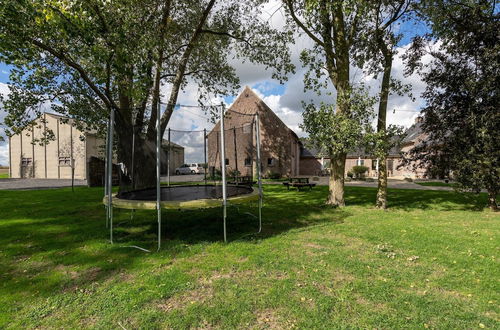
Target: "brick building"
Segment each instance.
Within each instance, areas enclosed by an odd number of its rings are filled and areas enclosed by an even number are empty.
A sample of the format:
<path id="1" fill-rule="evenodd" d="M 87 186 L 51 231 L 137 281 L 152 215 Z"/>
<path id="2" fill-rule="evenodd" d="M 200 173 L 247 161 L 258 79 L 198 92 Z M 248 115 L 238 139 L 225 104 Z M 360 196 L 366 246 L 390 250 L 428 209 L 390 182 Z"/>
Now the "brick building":
<path id="1" fill-rule="evenodd" d="M 407 178 L 422 178 L 426 176 L 426 169 L 419 169 L 415 170 L 410 166 L 400 166 L 402 163 L 402 154 L 407 152 L 426 138 L 421 128 L 421 119 L 417 118 L 414 124 L 406 130 L 405 135 L 400 146 L 395 147 L 390 150 L 387 160 L 387 165 L 388 177 L 399 179 Z M 300 175 L 319 175 L 325 171 L 329 166 L 329 157 L 322 158 L 317 150 L 311 148 L 307 149 L 302 146 L 300 160 Z M 372 177 L 376 177 L 378 169 L 378 160 L 362 149 L 349 153 L 346 160 L 345 173 L 352 171 L 353 166 L 360 165 L 368 167 L 368 171 L 365 176 Z"/>
<path id="2" fill-rule="evenodd" d="M 228 173 L 236 170 L 243 176 L 254 176 L 256 172 L 255 161 L 256 157 L 255 114 L 259 113 L 260 125 L 261 159 L 263 176 L 267 176 L 273 173 L 278 173 L 283 176 L 294 176 L 299 174 L 299 167 L 301 143 L 295 133 L 285 125 L 277 115 L 247 86 L 237 98 L 232 105 L 226 112 L 224 120 L 225 132 L 225 162 Z M 220 169 L 220 122 L 218 122 L 212 130 L 207 134 L 208 166 L 213 169 Z"/>

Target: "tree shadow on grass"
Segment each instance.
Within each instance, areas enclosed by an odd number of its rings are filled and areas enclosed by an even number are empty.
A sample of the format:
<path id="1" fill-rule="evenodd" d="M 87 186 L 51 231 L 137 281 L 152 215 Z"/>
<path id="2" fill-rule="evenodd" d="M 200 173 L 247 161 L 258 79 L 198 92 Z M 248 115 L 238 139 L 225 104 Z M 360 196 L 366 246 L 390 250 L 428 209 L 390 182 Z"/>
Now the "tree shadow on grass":
<path id="1" fill-rule="evenodd" d="M 223 242 L 222 222 L 222 208 L 206 209 L 191 211 L 162 211 L 162 233 L 163 247 L 160 253 L 147 254 L 136 249 L 124 248 L 136 245 L 156 251 L 157 228 L 156 211 L 138 210 L 131 221 L 130 211 L 115 209 L 114 245 L 109 244 L 109 231 L 105 226 L 105 210 L 101 202 L 103 196 L 102 189 L 77 187 L 74 194 L 70 189 L 55 189 L 40 191 L 0 191 L 0 242 L 1 250 L 0 267 L 2 271 L 0 278 L 5 284 L 1 289 L 3 294 L 15 296 L 24 292 L 46 297 L 59 293 L 71 292 L 116 278 L 124 270 L 129 270 L 149 259 L 156 260 L 160 258 L 166 260 L 195 253 L 190 251 L 190 245 L 200 243 Z M 263 231 L 257 235 L 258 219 L 245 213 L 258 214 L 257 202 L 228 208 L 227 229 L 229 241 L 241 240 L 251 242 L 273 236 L 290 230 L 328 222 L 340 223 L 351 214 L 345 211 L 328 209 L 322 206 L 324 198 L 322 191 L 300 192 L 287 191 L 281 186 L 267 186 L 262 213 Z"/>
<path id="2" fill-rule="evenodd" d="M 262 211 L 262 232 L 257 235 L 259 226 L 258 217 L 258 202 L 252 202 L 241 205 L 229 205 L 227 211 L 226 225 L 228 241 L 241 240 L 249 241 L 278 235 L 289 230 L 324 223 L 341 223 L 351 214 L 344 210 L 328 208 L 323 205 L 323 191 L 288 191 L 281 186 L 267 186 Z M 176 241 L 187 244 L 192 244 L 200 242 L 212 242 L 223 241 L 223 212 L 222 207 L 197 210 L 163 210 L 162 215 L 162 239 Z M 151 226 L 147 232 L 148 236 L 155 235 L 157 228 L 155 211 L 138 211 L 135 215 L 135 221 L 122 223 L 122 228 L 140 226 L 147 223 L 147 218 L 154 220 L 148 222 Z M 119 239 L 124 241 L 136 239 L 145 233 L 126 233 Z M 130 211 L 122 210 L 125 215 Z"/>
<path id="3" fill-rule="evenodd" d="M 407 211 L 418 210 L 462 211 L 483 211 L 487 204 L 487 198 L 486 194 L 461 193 L 453 191 L 423 190 L 403 189 L 392 189 L 388 188 L 388 208 L 391 210 L 403 210 Z M 374 207 L 376 199 L 377 189 L 365 187 L 346 187 L 346 205 Z"/>
<path id="4" fill-rule="evenodd" d="M 123 247 L 137 245 L 155 250 L 157 235 L 156 211 L 137 211 L 133 220 L 130 220 L 130 211 L 115 209 L 115 246 L 108 243 L 109 232 L 105 226 L 105 210 L 101 202 L 103 196 L 102 189 L 92 189 L 79 187 L 72 193 L 70 189 L 62 189 L 39 191 L 0 191 L 0 267 L 2 271 L 0 278 L 5 284 L 1 289 L 4 294 L 16 294 L 26 291 L 47 297 L 56 292 L 66 292 L 98 282 L 112 280 L 124 270 L 129 270 L 147 260 L 166 260 L 197 253 L 191 251 L 190 245 L 223 241 L 222 220 L 222 208 L 191 211 L 164 211 L 162 232 L 163 248 L 160 253 L 145 254 L 141 251 Z M 262 218 L 263 228 L 261 234 L 256 234 L 258 227 L 257 219 L 245 213 L 250 212 L 256 215 L 258 211 L 256 202 L 228 209 L 227 230 L 229 241 L 256 242 L 291 230 L 330 223 L 341 223 L 351 215 L 349 209 L 332 209 L 323 205 L 328 193 L 328 187 L 317 187 L 310 191 L 288 191 L 281 185 L 266 185 Z M 391 209 L 408 211 L 433 209 L 446 211 L 457 210 L 480 211 L 486 203 L 486 196 L 440 191 L 403 190 L 389 189 L 389 205 Z M 346 187 L 346 204 L 352 206 L 373 207 L 377 190 L 373 188 Z"/>

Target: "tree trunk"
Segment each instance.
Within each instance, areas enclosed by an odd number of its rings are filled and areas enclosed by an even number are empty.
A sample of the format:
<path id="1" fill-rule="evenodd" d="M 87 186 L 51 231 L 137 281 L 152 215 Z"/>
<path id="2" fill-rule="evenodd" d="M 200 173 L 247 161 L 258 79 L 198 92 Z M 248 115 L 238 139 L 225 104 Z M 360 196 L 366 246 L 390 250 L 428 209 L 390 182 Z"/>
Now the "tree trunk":
<path id="1" fill-rule="evenodd" d="M 497 212 L 498 210 L 498 206 L 496 198 L 496 193 L 492 191 L 488 191 L 488 202 L 490 210 Z"/>
<path id="2" fill-rule="evenodd" d="M 381 138 L 386 139 L 386 125 L 387 109 L 390 86 L 390 81 L 392 65 L 392 53 L 387 48 L 384 54 L 384 72 L 381 87 L 378 115 L 377 130 L 379 132 L 385 132 Z M 378 182 L 378 189 L 376 201 L 376 207 L 382 209 L 387 209 L 387 171 L 386 160 L 389 150 L 383 150 L 383 154 L 379 159 Z M 380 45 L 380 47 L 385 47 L 384 45 Z"/>
<path id="3" fill-rule="evenodd" d="M 117 119 L 115 127 L 117 154 L 117 162 L 125 164 L 125 172 L 120 181 L 120 185 L 119 192 L 128 191 L 132 189 L 132 185 L 136 189 L 141 189 L 154 187 L 156 182 L 156 173 L 155 169 L 156 159 L 156 137 L 152 140 L 136 135 L 134 149 L 132 146 L 133 140 L 131 132 L 133 128 L 122 120 Z M 134 157 L 132 157 L 132 151 L 134 151 Z M 134 172 L 134 178 L 130 177 Z"/>
<path id="4" fill-rule="evenodd" d="M 378 173 L 378 187 L 376 203 L 376 207 L 382 209 L 387 209 L 387 162 L 386 155 L 383 155 L 383 157 L 379 158 Z"/>
<path id="5" fill-rule="evenodd" d="M 337 207 L 341 207 L 345 206 L 344 193 L 344 173 L 345 169 L 346 153 L 336 155 L 331 155 L 330 157 L 331 161 L 330 166 L 331 171 L 329 181 L 329 195 L 326 204 L 332 206 Z"/>

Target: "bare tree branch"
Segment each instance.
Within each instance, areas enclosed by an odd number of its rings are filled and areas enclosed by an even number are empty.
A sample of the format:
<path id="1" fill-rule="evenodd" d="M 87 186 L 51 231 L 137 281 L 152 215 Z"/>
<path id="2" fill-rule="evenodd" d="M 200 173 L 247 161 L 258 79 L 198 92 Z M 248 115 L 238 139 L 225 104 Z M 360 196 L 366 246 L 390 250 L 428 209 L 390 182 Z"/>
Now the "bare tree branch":
<path id="1" fill-rule="evenodd" d="M 319 45 L 323 46 L 324 48 L 324 42 L 321 40 L 310 31 L 301 20 L 297 17 L 293 7 L 293 1 L 291 0 L 284 0 L 290 12 L 290 14 L 292 18 L 301 29 L 314 41 Z"/>
<path id="2" fill-rule="evenodd" d="M 34 45 L 46 51 L 55 57 L 64 62 L 69 66 L 77 71 L 85 82 L 92 90 L 106 105 L 110 109 L 118 109 L 118 107 L 112 99 L 108 99 L 92 81 L 87 74 L 83 68 L 77 63 L 68 57 L 64 52 L 55 50 L 55 49 L 36 39 L 31 38 L 27 40 Z"/>

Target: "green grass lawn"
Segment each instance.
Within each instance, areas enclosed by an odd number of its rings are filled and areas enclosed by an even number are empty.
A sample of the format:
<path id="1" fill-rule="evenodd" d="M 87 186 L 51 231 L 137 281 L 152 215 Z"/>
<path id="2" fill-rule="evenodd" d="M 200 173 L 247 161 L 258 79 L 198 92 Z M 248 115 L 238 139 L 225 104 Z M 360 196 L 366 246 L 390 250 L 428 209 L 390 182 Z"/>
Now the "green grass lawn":
<path id="1" fill-rule="evenodd" d="M 372 208 L 376 190 L 371 188 L 346 187 L 347 208 L 331 209 L 322 206 L 328 187 L 317 187 L 310 192 L 287 191 L 282 185 L 265 185 L 264 232 L 255 235 L 257 221 L 244 212 L 256 210 L 255 205 L 230 210 L 228 221 L 229 244 L 222 243 L 221 209 L 164 212 L 164 245 L 160 253 L 147 253 L 126 247 L 134 244 L 153 249 L 156 243 L 155 211 L 139 211 L 131 222 L 129 211 L 115 209 L 115 244 L 110 246 L 104 218 L 105 211 L 101 203 L 102 189 L 77 187 L 72 194 L 70 189 L 35 191 L 0 191 L 0 328 L 193 328 L 425 328 L 448 329 L 499 328 L 499 267 L 500 215 L 482 208 L 487 204 L 485 195 L 462 195 L 447 191 L 389 190 L 390 210 L 382 211 Z"/>
<path id="2" fill-rule="evenodd" d="M 457 185 L 454 183 L 436 182 L 414 182 L 417 184 L 422 186 L 439 187 L 454 187 Z"/>
<path id="3" fill-rule="evenodd" d="M 0 179 L 10 178 L 9 177 L 9 173 L 0 173 Z"/>

